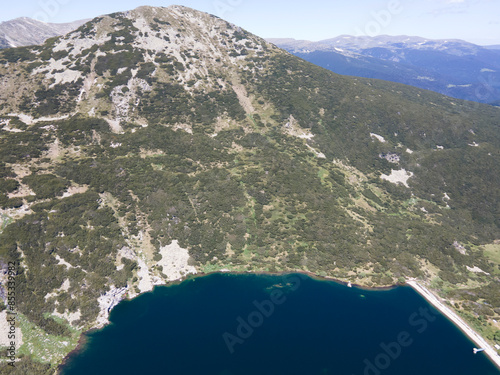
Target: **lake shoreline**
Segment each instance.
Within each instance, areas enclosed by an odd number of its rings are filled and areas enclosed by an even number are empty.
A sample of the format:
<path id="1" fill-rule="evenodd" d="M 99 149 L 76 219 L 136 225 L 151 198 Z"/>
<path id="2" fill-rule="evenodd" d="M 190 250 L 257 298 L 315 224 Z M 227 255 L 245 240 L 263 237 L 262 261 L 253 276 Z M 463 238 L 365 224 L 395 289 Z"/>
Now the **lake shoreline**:
<path id="1" fill-rule="evenodd" d="M 411 287 L 428 302 L 449 320 L 480 348 L 485 348 L 484 352 L 498 369 L 500 369 L 500 356 L 494 348 L 478 333 L 454 311 L 443 302 L 441 298 L 422 285 L 415 279 L 410 279 L 405 283 Z"/>
<path id="2" fill-rule="evenodd" d="M 251 275 L 274 276 L 281 276 L 297 274 L 306 276 L 315 280 L 333 282 L 341 285 L 355 287 L 362 290 L 376 290 L 381 291 L 394 289 L 399 286 L 403 286 L 406 284 L 399 284 L 384 286 L 364 286 L 328 276 L 322 276 L 309 271 L 297 270 L 281 271 L 277 272 L 259 271 L 252 272 L 250 271 L 220 271 L 206 272 L 198 272 L 194 274 L 189 274 L 180 279 L 169 281 L 162 284 L 154 285 L 152 290 L 146 291 L 136 295 L 132 298 L 128 297 L 123 298 L 120 302 L 125 301 L 129 301 L 138 297 L 143 294 L 153 292 L 155 287 L 167 287 L 180 284 L 185 281 L 192 280 L 216 274 L 227 275 Z M 83 350 L 87 344 L 87 335 L 97 330 L 103 329 L 107 325 L 109 324 L 109 314 L 108 319 L 104 325 L 100 324 L 93 327 L 81 333 L 77 346 L 66 355 L 56 368 L 56 374 L 61 374 L 61 372 L 71 359 Z"/>
<path id="3" fill-rule="evenodd" d="M 92 328 L 88 330 L 81 333 L 76 347 L 67 354 L 57 366 L 55 370 L 56 375 L 60 374 L 63 369 L 73 357 L 79 354 L 82 349 L 84 349 L 85 345 L 87 344 L 88 338 L 87 334 L 102 328 Z"/>
<path id="4" fill-rule="evenodd" d="M 206 273 L 200 272 L 193 274 L 189 274 L 181 279 L 170 281 L 164 284 L 156 285 L 155 286 L 167 287 L 180 284 L 185 281 L 204 277 L 216 274 L 225 275 L 245 275 L 282 276 L 296 274 L 306 276 L 315 280 L 332 282 L 349 287 L 354 287 L 361 290 L 384 291 L 391 290 L 398 287 L 405 286 L 410 287 L 441 313 L 451 322 L 464 334 L 476 344 L 486 349 L 484 352 L 495 366 L 500 370 L 500 357 L 489 343 L 452 310 L 444 304 L 439 296 L 423 286 L 415 279 L 408 279 L 405 283 L 383 286 L 367 286 L 353 283 L 328 276 L 322 276 L 309 271 L 297 270 L 292 270 L 288 271 L 274 272 L 258 271 L 254 272 L 242 271 L 237 272 L 229 271 L 215 271 Z M 72 351 L 68 353 L 57 367 L 56 374 L 60 374 L 63 369 L 74 356 L 84 349 L 88 342 L 87 335 L 92 332 L 103 328 L 105 326 L 95 326 L 86 331 L 82 332 L 78 344 Z M 152 290 L 142 293 L 131 298 L 126 297 L 121 301 L 129 301 L 145 293 L 153 292 L 154 288 Z M 110 324 L 109 320 L 105 325 Z"/>
<path id="5" fill-rule="evenodd" d="M 329 276 L 324 276 L 316 274 L 310 271 L 296 270 L 290 270 L 286 271 L 271 272 L 265 271 L 215 271 L 207 273 L 200 273 L 189 275 L 182 280 L 194 279 L 199 277 L 203 277 L 215 274 L 246 275 L 280 276 L 296 274 L 304 275 L 316 280 L 334 282 L 341 285 L 355 287 L 364 290 L 373 290 L 377 291 L 390 290 L 400 286 L 404 286 L 407 284 L 396 284 L 376 286 L 368 286 L 354 283 Z M 177 280 L 161 286 L 169 286 L 182 281 Z"/>

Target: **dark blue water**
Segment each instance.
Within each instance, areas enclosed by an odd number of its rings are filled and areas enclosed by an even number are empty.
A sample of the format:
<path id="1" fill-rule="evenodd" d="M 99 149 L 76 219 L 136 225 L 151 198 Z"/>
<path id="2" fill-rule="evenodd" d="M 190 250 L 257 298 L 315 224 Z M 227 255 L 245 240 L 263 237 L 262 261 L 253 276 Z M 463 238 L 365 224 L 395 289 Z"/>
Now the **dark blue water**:
<path id="1" fill-rule="evenodd" d="M 275 276 L 215 274 L 168 287 L 160 287 L 131 301 L 122 302 L 111 312 L 111 324 L 101 330 L 88 334 L 87 343 L 80 352 L 72 356 L 63 370 L 63 375 L 92 374 L 246 375 L 266 374 L 281 375 L 444 375 L 496 375 L 500 373 L 483 353 L 472 354 L 473 343 L 410 288 L 402 287 L 381 291 L 348 288 L 333 282 L 319 281 L 300 275 Z"/>

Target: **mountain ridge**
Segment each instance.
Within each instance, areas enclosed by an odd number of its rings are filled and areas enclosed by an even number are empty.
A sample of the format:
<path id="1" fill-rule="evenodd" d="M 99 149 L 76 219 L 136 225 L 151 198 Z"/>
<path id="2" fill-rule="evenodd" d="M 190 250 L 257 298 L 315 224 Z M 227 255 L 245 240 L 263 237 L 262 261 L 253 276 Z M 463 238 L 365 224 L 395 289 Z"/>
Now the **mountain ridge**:
<path id="1" fill-rule="evenodd" d="M 419 37 L 397 36 L 357 37 L 345 35 L 317 42 L 299 41 L 288 39 L 268 39 L 272 42 L 298 56 L 337 73 L 393 81 L 431 90 L 457 98 L 486 103 L 494 103 L 500 99 L 500 88 L 497 83 L 500 70 L 500 55 L 497 50 L 475 45 L 461 40 L 432 40 Z"/>
<path id="2" fill-rule="evenodd" d="M 367 36 L 340 35 L 336 37 L 320 40 L 316 42 L 305 40 L 297 40 L 293 38 L 267 38 L 267 40 L 281 44 L 285 43 L 289 43 L 289 48 L 293 47 L 293 44 L 309 44 L 318 49 L 318 45 L 324 48 L 336 48 L 349 47 L 350 51 L 360 50 L 377 47 L 385 47 L 394 45 L 403 44 L 409 47 L 424 49 L 437 49 L 445 50 L 451 54 L 457 52 L 449 47 L 460 45 L 462 49 L 460 53 L 468 52 L 472 54 L 477 52 L 480 49 L 486 49 L 488 46 L 482 46 L 459 39 L 431 39 L 417 36 L 399 35 L 380 35 L 371 37 Z"/>

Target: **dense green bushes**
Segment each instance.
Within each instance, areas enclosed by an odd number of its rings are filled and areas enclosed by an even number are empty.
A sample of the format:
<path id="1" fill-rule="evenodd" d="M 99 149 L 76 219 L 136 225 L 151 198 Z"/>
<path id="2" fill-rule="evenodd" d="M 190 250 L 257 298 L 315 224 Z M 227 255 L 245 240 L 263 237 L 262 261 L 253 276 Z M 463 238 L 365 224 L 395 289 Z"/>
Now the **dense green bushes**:
<path id="1" fill-rule="evenodd" d="M 62 195 L 64 191 L 68 185 L 67 181 L 56 176 L 52 174 L 32 174 L 23 178 L 23 183 L 27 184 L 35 193 L 38 199 L 42 199 L 51 198 Z"/>
<path id="2" fill-rule="evenodd" d="M 99 194 L 90 192 L 83 194 L 77 194 L 64 199 L 56 199 L 33 206 L 33 213 L 7 227 L 1 235 L 0 257 L 12 261 L 19 261 L 20 254 L 15 249 L 20 248 L 26 255 L 22 262 L 30 272 L 20 266 L 16 280 L 17 308 L 33 322 L 50 334 L 61 335 L 69 335 L 66 327 L 45 316 L 43 312 L 52 312 L 56 306 L 54 301 L 58 300 L 58 309 L 73 311 L 81 309 L 83 324 L 95 318 L 98 312 L 97 299 L 107 281 L 121 285 L 132 277 L 133 264 L 127 264 L 123 270 L 117 271 L 114 264 L 117 249 L 125 245 L 113 211 L 109 208 L 99 206 Z M 68 291 L 79 303 L 64 293 L 55 298 L 45 299 L 46 294 L 60 287 L 66 278 L 70 279 L 71 285 Z M 68 268 L 57 263 L 56 255 L 78 268 Z"/>
<path id="3" fill-rule="evenodd" d="M 245 118 L 245 113 L 238 100 L 237 96 L 232 90 L 204 92 L 195 92 L 193 95 L 185 91 L 183 87 L 178 84 L 162 83 L 158 82 L 153 92 L 149 93 L 144 93 L 142 102 L 139 107 L 140 113 L 154 123 L 165 123 L 170 124 L 182 122 L 205 125 L 212 124 L 218 116 L 226 115 L 240 121 Z"/>
<path id="4" fill-rule="evenodd" d="M 153 77 L 151 76 L 154 71 L 155 71 L 156 67 L 154 63 L 150 62 L 141 65 L 139 70 L 136 75 L 137 78 L 143 79 L 147 81 L 149 85 L 153 84 Z"/>
<path id="5" fill-rule="evenodd" d="M 8 375 L 24 375 L 28 374 L 47 375 L 52 375 L 55 370 L 53 366 L 49 364 L 34 361 L 29 357 L 24 356 L 17 362 L 16 362 L 14 367 L 6 363 L 0 363 L 0 373 Z M 5 358 L 7 356 L 3 355 L 1 356 Z"/>
<path id="6" fill-rule="evenodd" d="M 45 88 L 35 91 L 35 97 L 32 103 L 25 103 L 26 109 L 37 117 L 40 117 L 52 115 L 59 113 L 67 113 L 73 110 L 76 106 L 75 101 L 69 99 L 77 96 L 79 94 L 83 81 L 81 78 L 75 82 L 70 82 L 56 85 L 51 88 Z"/>
<path id="7" fill-rule="evenodd" d="M 132 69 L 136 67 L 138 63 L 142 62 L 143 60 L 142 54 L 138 51 L 121 51 L 123 52 L 111 53 L 98 57 L 95 67 L 96 74 L 103 75 L 105 71 L 109 71 L 112 76 L 115 76 L 120 68 L 125 68 Z"/>
<path id="8" fill-rule="evenodd" d="M 0 51 L 0 62 L 7 62 L 12 63 L 25 61 L 34 59 L 36 55 L 31 51 L 34 48 L 30 47 L 20 47 L 16 48 L 7 48 Z"/>
<path id="9" fill-rule="evenodd" d="M 22 132 L 11 132 L 6 136 L 0 137 L 0 157 L 3 163 L 14 163 L 27 161 L 32 159 L 40 157 L 42 152 L 48 149 L 47 138 L 42 137 L 42 131 L 39 129 L 30 128 L 29 130 Z M 11 172 L 6 172 L 10 169 L 4 169 L 5 173 L 10 173 L 12 176 Z"/>
<path id="10" fill-rule="evenodd" d="M 19 184 L 16 180 L 10 179 L 0 179 L 0 193 L 7 193 L 12 192 L 18 188 Z"/>

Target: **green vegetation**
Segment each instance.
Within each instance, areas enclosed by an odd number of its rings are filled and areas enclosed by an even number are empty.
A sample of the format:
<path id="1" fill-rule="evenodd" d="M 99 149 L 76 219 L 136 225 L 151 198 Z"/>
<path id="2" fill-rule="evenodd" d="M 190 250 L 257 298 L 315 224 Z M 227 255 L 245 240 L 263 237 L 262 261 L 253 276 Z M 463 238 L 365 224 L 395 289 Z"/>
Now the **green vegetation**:
<path id="1" fill-rule="evenodd" d="M 127 68 L 132 69 L 136 67 L 138 63 L 144 61 L 139 51 L 123 51 L 112 54 L 112 53 L 103 56 L 99 56 L 96 63 L 95 70 L 97 74 L 102 75 L 105 71 L 109 71 L 112 76 L 115 76 L 120 68 Z"/>
<path id="2" fill-rule="evenodd" d="M 153 92 L 144 92 L 142 102 L 139 108 L 140 114 L 144 116 L 154 123 L 172 124 L 185 122 L 200 125 L 207 125 L 212 123 L 220 116 L 228 116 L 242 122 L 245 118 L 245 113 L 239 102 L 233 90 L 187 93 L 180 84 L 162 83 L 158 82 Z"/>
<path id="3" fill-rule="evenodd" d="M 23 335 L 23 344 L 19 350 L 19 354 L 32 357 L 35 361 L 42 362 L 47 362 L 47 358 L 53 363 L 59 361 L 66 356 L 68 349 L 73 349 L 77 345 L 81 331 L 75 329 L 70 327 L 66 327 L 67 332 L 63 335 L 48 334 L 29 321 L 23 315 L 18 315 L 18 319 L 20 323 L 19 327 L 22 331 Z M 56 317 L 58 324 L 65 325 L 65 321 Z"/>
<path id="4" fill-rule="evenodd" d="M 107 133 L 110 131 L 108 123 L 104 120 L 99 118 L 91 118 L 81 115 L 76 115 L 65 120 L 58 122 L 57 132 L 57 136 L 61 143 L 67 146 L 73 145 L 74 146 L 87 146 L 92 143 L 92 139 L 94 132 L 98 132 L 98 134 Z"/>
<path id="5" fill-rule="evenodd" d="M 10 179 L 0 179 L 0 193 L 7 193 L 15 191 L 18 188 L 19 184 L 16 180 Z"/>
<path id="6" fill-rule="evenodd" d="M 55 366 L 47 363 L 42 363 L 35 361 L 30 357 L 26 356 L 21 356 L 20 361 L 16 362 L 16 366 L 12 367 L 5 363 L 0 363 L 0 370 L 2 374 L 15 375 L 35 374 L 40 375 L 53 375 L 55 370 Z"/>
<path id="7" fill-rule="evenodd" d="M 32 174 L 23 178 L 23 183 L 27 184 L 35 193 L 38 199 L 44 199 L 51 198 L 62 195 L 64 191 L 68 186 L 68 182 L 54 175 L 50 174 Z"/>
<path id="8" fill-rule="evenodd" d="M 34 59 L 35 57 L 34 53 L 32 52 L 32 48 L 28 47 L 19 47 L 17 48 L 12 48 L 2 49 L 0 52 L 0 63 L 4 63 L 6 62 L 13 63 L 25 61 Z"/>
<path id="9" fill-rule="evenodd" d="M 500 271 L 500 244 L 490 244 L 484 246 L 484 253 L 488 258 L 490 260 L 499 267 L 498 268 Z"/>
<path id="10" fill-rule="evenodd" d="M 68 99 L 78 95 L 83 81 L 81 79 L 76 82 L 72 83 L 58 84 L 51 88 L 45 88 L 38 90 L 34 93 L 36 104 L 32 106 L 32 105 L 25 102 L 22 107 L 26 112 L 31 113 L 38 117 L 53 115 L 57 113 L 69 113 L 76 107 L 76 103 Z"/>

